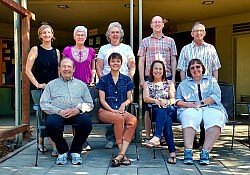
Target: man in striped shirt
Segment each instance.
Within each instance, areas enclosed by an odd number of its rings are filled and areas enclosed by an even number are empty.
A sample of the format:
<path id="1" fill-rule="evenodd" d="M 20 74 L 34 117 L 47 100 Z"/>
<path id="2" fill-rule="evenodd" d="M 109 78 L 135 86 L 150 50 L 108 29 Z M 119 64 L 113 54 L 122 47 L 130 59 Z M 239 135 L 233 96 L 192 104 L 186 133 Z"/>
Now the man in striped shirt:
<path id="1" fill-rule="evenodd" d="M 179 57 L 177 69 L 180 70 L 180 74 L 181 80 L 185 80 L 189 61 L 192 59 L 196 58 L 201 60 L 204 65 L 206 70 L 205 75 L 211 75 L 215 77 L 218 81 L 218 70 L 221 66 L 220 61 L 215 48 L 214 46 L 204 41 L 204 38 L 206 34 L 205 27 L 205 25 L 200 22 L 195 22 L 193 26 L 192 27 L 191 35 L 193 38 L 193 42 L 183 47 L 182 49 Z"/>

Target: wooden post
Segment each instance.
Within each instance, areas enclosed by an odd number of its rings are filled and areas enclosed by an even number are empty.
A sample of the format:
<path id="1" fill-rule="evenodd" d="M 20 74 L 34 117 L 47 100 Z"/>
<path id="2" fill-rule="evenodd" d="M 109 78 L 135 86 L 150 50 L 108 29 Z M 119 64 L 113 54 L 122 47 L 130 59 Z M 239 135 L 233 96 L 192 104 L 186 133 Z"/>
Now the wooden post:
<path id="1" fill-rule="evenodd" d="M 30 125 L 30 82 L 28 78 L 25 73 L 25 67 L 27 60 L 28 55 L 30 47 L 30 21 L 29 17 L 23 17 L 22 20 L 22 123 Z"/>

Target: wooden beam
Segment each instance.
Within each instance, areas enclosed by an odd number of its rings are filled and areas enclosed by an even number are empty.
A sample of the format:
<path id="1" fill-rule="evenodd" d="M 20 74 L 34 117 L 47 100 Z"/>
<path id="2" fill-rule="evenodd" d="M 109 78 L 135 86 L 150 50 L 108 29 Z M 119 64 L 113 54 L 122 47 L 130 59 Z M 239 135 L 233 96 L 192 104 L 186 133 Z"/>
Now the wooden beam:
<path id="1" fill-rule="evenodd" d="M 7 130 L 3 131 L 0 132 L 0 139 L 6 139 L 10 137 L 15 136 L 17 134 L 22 133 L 28 130 L 29 128 L 30 127 L 26 124 L 22 124 L 22 125 L 15 127 L 12 128 Z"/>
<path id="2" fill-rule="evenodd" d="M 30 49 L 30 19 L 29 17 L 25 17 L 23 18 L 22 19 L 22 42 L 22 124 L 28 124 L 26 125 L 30 126 L 30 82 L 26 74 L 25 73 L 25 68 L 29 51 Z M 30 135 L 26 136 L 29 137 L 29 136 Z M 26 139 L 28 139 L 27 137 Z M 28 128 L 29 130 L 29 127 Z"/>
<path id="3" fill-rule="evenodd" d="M 12 0 L 0 0 L 0 3 L 4 5 L 10 9 L 18 13 L 22 16 L 27 16 L 32 19 L 35 20 L 35 14 L 34 14 L 28 10 L 23 7 L 19 4 Z"/>

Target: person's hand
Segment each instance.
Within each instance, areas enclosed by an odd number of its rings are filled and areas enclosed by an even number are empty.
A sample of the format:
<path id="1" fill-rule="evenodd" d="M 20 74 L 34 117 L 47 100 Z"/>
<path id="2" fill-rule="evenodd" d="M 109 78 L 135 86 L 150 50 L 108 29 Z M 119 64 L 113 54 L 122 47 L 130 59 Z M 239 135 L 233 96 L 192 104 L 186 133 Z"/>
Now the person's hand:
<path id="1" fill-rule="evenodd" d="M 95 82 L 90 82 L 89 86 L 95 86 Z"/>
<path id="2" fill-rule="evenodd" d="M 39 84 L 39 89 L 45 89 L 46 85 L 45 83 L 41 83 L 43 84 Z"/>
<path id="3" fill-rule="evenodd" d="M 161 101 L 160 99 L 160 106 L 163 108 L 167 108 L 168 104 L 169 106 L 170 101 L 166 99 L 162 99 Z"/>
<path id="4" fill-rule="evenodd" d="M 200 102 L 187 102 L 188 104 L 188 108 L 199 108 L 201 106 Z"/>
<path id="5" fill-rule="evenodd" d="M 61 110 L 59 111 L 59 115 L 65 118 L 69 118 L 74 116 L 80 113 L 80 110 L 77 108 L 69 108 L 71 109 Z"/>
<path id="6" fill-rule="evenodd" d="M 140 80 L 140 87 L 143 89 L 145 81 L 144 80 Z"/>
<path id="7" fill-rule="evenodd" d="M 111 112 L 118 114 L 120 114 L 122 117 L 126 111 L 114 110 Z"/>

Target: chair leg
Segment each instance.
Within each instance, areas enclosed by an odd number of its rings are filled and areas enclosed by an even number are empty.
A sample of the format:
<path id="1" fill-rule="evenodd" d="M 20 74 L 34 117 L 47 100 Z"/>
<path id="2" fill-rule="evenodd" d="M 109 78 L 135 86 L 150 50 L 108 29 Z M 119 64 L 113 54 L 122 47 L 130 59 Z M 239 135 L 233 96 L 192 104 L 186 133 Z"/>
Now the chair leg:
<path id="1" fill-rule="evenodd" d="M 135 137 L 134 135 L 135 142 L 136 151 L 135 149 L 136 152 L 136 156 L 137 160 L 139 160 L 138 147 L 137 136 L 136 138 L 137 132 L 137 128 L 135 131 Z"/>
<path id="2" fill-rule="evenodd" d="M 38 153 L 39 139 L 39 135 L 38 131 L 39 132 L 37 128 L 37 132 L 36 137 L 37 138 L 36 149 L 36 155 L 35 166 L 38 166 Z"/>
<path id="3" fill-rule="evenodd" d="M 235 133 L 235 124 L 233 124 L 233 130 L 232 137 L 231 146 L 231 150 L 233 150 L 233 144 Z"/>
<path id="4" fill-rule="evenodd" d="M 249 114 L 248 127 L 248 143 L 249 145 L 248 144 L 250 150 L 250 116 Z"/>

